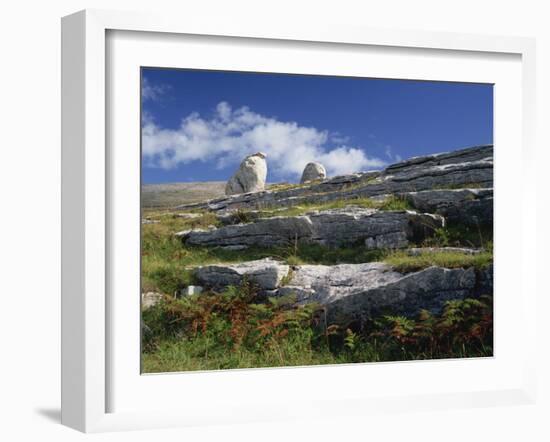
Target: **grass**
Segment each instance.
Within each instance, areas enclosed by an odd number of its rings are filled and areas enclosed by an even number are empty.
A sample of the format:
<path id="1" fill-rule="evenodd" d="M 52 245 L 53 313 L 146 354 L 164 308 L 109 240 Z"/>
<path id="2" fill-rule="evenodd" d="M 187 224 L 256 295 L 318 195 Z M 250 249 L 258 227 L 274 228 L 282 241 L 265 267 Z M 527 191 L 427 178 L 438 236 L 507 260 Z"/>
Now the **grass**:
<path id="1" fill-rule="evenodd" d="M 200 216 L 193 218 L 186 218 L 178 216 L 178 214 L 168 210 L 144 210 L 142 217 L 154 221 L 159 221 L 155 224 L 145 224 L 143 228 L 152 228 L 156 233 L 171 234 L 181 230 L 202 228 L 206 228 L 210 226 L 219 226 L 220 224 L 215 214 L 207 211 L 191 213 Z"/>
<path id="2" fill-rule="evenodd" d="M 142 285 L 142 292 L 155 291 L 167 294 L 171 294 L 193 282 L 193 272 L 188 268 L 191 263 L 199 263 L 203 257 L 183 248 L 180 241 L 173 235 L 176 231 L 194 228 L 202 228 L 212 225 L 217 225 L 218 222 L 214 214 L 206 213 L 197 218 L 190 219 L 180 218 L 171 213 L 156 211 L 145 211 L 144 216 L 159 223 L 142 225 L 141 245 Z"/>
<path id="3" fill-rule="evenodd" d="M 433 236 L 425 239 L 422 245 L 425 247 L 461 247 L 484 248 L 492 251 L 493 237 L 493 226 L 488 226 L 449 225 L 445 227 L 436 229 Z"/>
<path id="4" fill-rule="evenodd" d="M 282 182 L 284 183 L 276 183 L 266 186 L 266 190 L 277 192 L 278 191 L 292 190 L 293 189 L 305 187 L 309 187 L 314 182 L 303 183 L 305 184 L 295 183 L 286 183 Z"/>
<path id="5" fill-rule="evenodd" d="M 339 191 L 343 190 L 348 191 L 362 188 L 369 185 L 376 184 L 380 184 L 382 181 L 380 175 L 375 175 L 377 176 L 372 176 L 367 178 L 363 178 L 356 181 L 352 183 L 345 183 Z"/>
<path id="6" fill-rule="evenodd" d="M 195 182 L 179 183 L 157 184 L 146 184 L 142 185 L 141 198 L 142 207 L 153 208 L 173 207 L 178 205 L 202 202 L 207 200 L 224 196 L 224 192 L 226 181 L 220 181 L 218 182 Z"/>
<path id="7" fill-rule="evenodd" d="M 345 263 L 358 263 L 374 261 L 380 259 L 383 255 L 382 251 L 366 250 L 364 246 L 351 247 L 343 249 L 332 249 L 318 244 L 302 244 L 295 246 L 268 248 L 251 248 L 237 251 L 218 248 L 211 248 L 184 246 L 178 238 L 171 236 L 159 236 L 149 233 L 143 235 L 142 250 L 142 292 L 152 291 L 170 294 L 193 283 L 193 266 L 250 261 L 269 257 L 283 261 L 291 265 L 316 264 L 331 265 Z M 155 227 L 158 225 L 147 225 L 146 227 Z"/>
<path id="8" fill-rule="evenodd" d="M 391 196 L 383 200 L 376 200 L 364 197 L 359 198 L 341 199 L 332 201 L 317 203 L 303 203 L 282 209 L 274 210 L 260 210 L 261 217 L 288 216 L 298 216 L 306 214 L 310 212 L 326 210 L 341 209 L 352 206 L 354 207 L 375 209 L 382 210 L 412 210 L 412 208 L 406 200 L 395 196 Z"/>
<path id="9" fill-rule="evenodd" d="M 326 323 L 323 309 L 315 304 L 296 306 L 292 297 L 270 299 L 266 302 L 258 302 L 253 288 L 246 284 L 238 288 L 230 287 L 221 294 L 208 293 L 179 300 L 166 300 L 142 313 L 145 326 L 143 337 L 143 372 L 157 372 L 307 365 L 486 356 L 492 356 L 492 298 L 488 298 L 448 301 L 440 314 L 436 315 L 421 310 L 415 318 L 396 316 L 383 316 L 369 320 L 361 329 Z"/>
<path id="10" fill-rule="evenodd" d="M 479 254 L 469 254 L 444 250 L 426 251 L 413 257 L 404 250 L 388 252 L 384 255 L 383 260 L 397 271 L 406 273 L 420 270 L 432 266 L 438 266 L 448 268 L 465 268 L 469 267 L 484 268 L 493 263 L 493 231 L 492 227 L 454 225 L 436 229 L 433 236 L 424 240 L 422 246 L 427 247 L 465 247 L 483 249 Z"/>
<path id="11" fill-rule="evenodd" d="M 282 248 L 278 250 L 285 262 L 290 265 L 316 264 L 321 265 L 332 265 L 348 263 L 356 264 L 380 260 L 384 256 L 384 252 L 380 250 L 367 250 L 364 245 L 360 245 L 343 248 L 331 248 L 317 244 L 298 244 L 296 247 L 290 246 L 286 248 Z"/>
<path id="12" fill-rule="evenodd" d="M 396 251 L 389 254 L 383 258 L 384 262 L 392 266 L 396 271 L 404 273 L 417 271 L 432 266 L 436 266 L 448 268 L 466 268 L 470 267 L 481 268 L 485 268 L 493 262 L 493 256 L 492 252 L 486 251 L 476 254 L 469 255 L 464 253 L 449 251 L 437 251 L 425 252 L 416 256 L 408 255 L 406 251 Z"/>

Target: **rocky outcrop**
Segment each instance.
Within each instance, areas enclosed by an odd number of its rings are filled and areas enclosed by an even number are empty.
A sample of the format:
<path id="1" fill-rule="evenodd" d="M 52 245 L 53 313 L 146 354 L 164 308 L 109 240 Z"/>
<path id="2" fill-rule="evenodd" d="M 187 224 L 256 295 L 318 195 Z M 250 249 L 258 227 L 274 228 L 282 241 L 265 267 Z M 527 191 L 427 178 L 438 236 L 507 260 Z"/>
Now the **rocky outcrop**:
<path id="1" fill-rule="evenodd" d="M 363 243 L 368 249 L 395 248 L 407 247 L 411 243 L 417 243 L 433 234 L 433 230 L 444 225 L 444 219 L 437 215 L 423 214 L 411 211 L 381 211 L 374 209 L 347 208 L 315 212 L 301 216 L 261 218 L 247 224 L 228 225 L 217 229 L 184 231 L 178 234 L 186 244 L 190 245 L 241 248 L 253 246 L 263 247 L 287 246 L 296 243 L 314 243 L 332 247 L 348 246 Z"/>
<path id="2" fill-rule="evenodd" d="M 364 172 L 332 178 L 316 184 L 306 185 L 291 189 L 251 193 L 212 200 L 205 203 L 182 206 L 178 208 L 201 208 L 214 211 L 244 209 L 254 209 L 270 207 L 286 207 L 306 203 L 315 203 L 364 197 L 376 197 L 382 195 L 461 187 L 465 188 L 469 186 L 488 188 L 493 187 L 493 145 L 470 148 L 448 153 L 415 158 L 392 165 L 381 171 Z"/>
<path id="3" fill-rule="evenodd" d="M 407 200 L 411 206 L 420 211 L 441 214 L 451 224 L 458 223 L 466 225 L 491 225 L 493 222 L 493 188 L 482 188 L 478 189 L 449 189 L 429 190 L 418 192 L 411 192 L 400 195 Z"/>
<path id="4" fill-rule="evenodd" d="M 227 183 L 225 191 L 226 195 L 231 195 L 252 192 L 264 191 L 267 174 L 267 165 L 265 160 L 266 156 L 263 152 L 259 152 L 245 158 L 240 165 L 240 166 L 236 173 L 231 177 Z"/>
<path id="5" fill-rule="evenodd" d="M 245 212 L 243 211 L 230 211 L 220 212 L 215 215 L 219 223 L 223 225 L 230 225 L 246 223 L 256 220 L 265 216 L 263 212 L 258 210 L 249 210 Z"/>
<path id="6" fill-rule="evenodd" d="M 493 146 L 480 146 L 452 152 L 408 159 L 379 171 L 362 172 L 314 182 L 317 178 L 304 172 L 303 185 L 244 193 L 208 201 L 197 207 L 215 212 L 220 227 L 180 232 L 178 236 L 187 245 L 211 247 L 239 250 L 254 247 L 283 247 L 301 244 L 318 244 L 333 248 L 358 247 L 369 249 L 399 249 L 422 262 L 422 255 L 444 253 L 474 255 L 487 251 L 463 247 L 422 247 L 435 230 L 447 223 L 470 226 L 490 226 L 493 222 Z M 295 295 L 298 303 L 316 302 L 325 307 L 327 323 L 349 324 L 387 313 L 410 316 L 423 309 L 438 313 L 449 300 L 493 294 L 493 266 L 456 268 L 429 267 L 419 271 L 404 273 L 383 262 L 375 262 L 356 264 L 290 266 L 274 259 L 266 259 L 241 263 L 203 266 L 196 269 L 196 279 L 206 290 L 218 291 L 230 285 L 238 286 L 244 281 L 252 282 L 261 296 Z M 307 203 L 317 204 L 346 200 L 347 208 L 313 211 L 295 216 L 266 216 L 267 212 Z M 362 208 L 352 204 L 355 199 L 364 198 L 381 201 L 394 197 L 405 200 L 414 210 L 382 210 Z M 321 173 L 320 169 L 312 167 L 314 173 Z M 465 258 L 464 263 L 473 261 Z"/>
<path id="7" fill-rule="evenodd" d="M 273 290 L 279 287 L 288 275 L 290 270 L 289 266 L 268 258 L 260 260 L 252 261 L 239 264 L 225 265 L 210 265 L 197 268 L 195 276 L 202 284 L 212 288 L 219 289 L 232 285 L 233 286 L 239 286 L 245 279 L 254 284 L 261 290 Z"/>
<path id="8" fill-rule="evenodd" d="M 300 182 L 302 184 L 314 181 L 320 180 L 324 180 L 327 176 L 325 168 L 321 163 L 315 162 L 310 162 L 304 168 Z"/>
<path id="9" fill-rule="evenodd" d="M 257 285 L 261 293 L 272 296 L 292 295 L 296 297 L 296 302 L 301 304 L 315 302 L 325 307 L 329 323 L 347 323 L 363 320 L 386 311 L 391 311 L 395 314 L 414 315 L 421 309 L 427 309 L 434 313 L 439 312 L 447 300 L 479 296 L 488 290 L 487 284 L 492 280 L 492 267 L 482 270 L 471 268 L 450 269 L 439 267 L 431 267 L 415 272 L 406 274 L 395 271 L 392 267 L 384 263 L 344 264 L 332 266 L 314 265 L 289 266 L 274 260 L 267 259 L 231 265 L 215 265 L 202 267 L 197 270 L 196 276 L 201 283 L 212 288 L 219 289 L 231 285 L 237 286 L 245 279 Z"/>
<path id="10" fill-rule="evenodd" d="M 476 273 L 474 268 L 462 269 L 449 269 L 438 267 L 431 267 L 414 273 L 404 274 L 395 271 L 384 263 L 367 263 L 365 264 L 347 264 L 332 266 L 307 265 L 296 268 L 289 284 L 277 291 L 278 295 L 294 293 L 299 302 L 316 302 L 326 307 L 329 323 L 347 323 L 377 315 L 384 311 L 391 310 L 393 314 L 414 315 L 420 308 L 436 312 L 440 311 L 445 302 L 452 299 L 462 299 L 475 295 L 476 281 Z"/>
<path id="11" fill-rule="evenodd" d="M 493 157 L 493 145 L 482 145 L 448 152 L 424 156 L 414 157 L 389 166 L 385 169 L 386 173 L 391 174 L 401 173 L 433 166 L 442 166 L 450 164 L 473 162 L 484 160 Z"/>

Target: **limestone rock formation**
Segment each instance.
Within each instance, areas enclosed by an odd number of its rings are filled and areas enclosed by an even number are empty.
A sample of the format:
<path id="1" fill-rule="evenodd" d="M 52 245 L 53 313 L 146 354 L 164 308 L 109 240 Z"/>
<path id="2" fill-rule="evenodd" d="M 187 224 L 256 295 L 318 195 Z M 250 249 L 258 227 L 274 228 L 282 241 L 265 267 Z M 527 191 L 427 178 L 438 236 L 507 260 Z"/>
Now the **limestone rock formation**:
<path id="1" fill-rule="evenodd" d="M 315 162 L 310 162 L 305 166 L 300 182 L 302 184 L 313 181 L 320 180 L 324 180 L 327 176 L 325 168 L 321 163 Z"/>
<path id="2" fill-rule="evenodd" d="M 360 320 L 377 315 L 389 308 L 396 314 L 411 315 L 417 313 L 419 309 L 426 309 L 437 313 L 448 299 L 462 299 L 475 295 L 476 281 L 476 273 L 474 268 L 462 269 L 449 269 L 438 267 L 430 267 L 414 273 L 404 274 L 394 271 L 384 263 L 367 263 L 365 264 L 346 264 L 334 266 L 301 266 L 294 271 L 291 282 L 276 292 L 281 295 L 292 293 L 296 294 L 301 302 L 316 302 L 326 306 L 329 322 L 343 323 Z"/>
<path id="3" fill-rule="evenodd" d="M 255 284 L 262 290 L 273 290 L 280 286 L 283 280 L 289 273 L 289 266 L 269 258 L 265 259 L 230 265 L 212 265 L 199 267 L 196 272 L 196 278 L 204 285 L 215 288 L 222 288 L 230 285 L 237 286 L 246 278 L 251 282 Z"/>
<path id="4" fill-rule="evenodd" d="M 255 153 L 255 154 L 247 156 L 242 162 L 236 173 L 231 177 L 227 183 L 225 190 L 226 195 L 232 195 L 253 192 L 264 191 L 267 174 L 266 154 L 259 152 Z"/>
<path id="5" fill-rule="evenodd" d="M 290 266 L 273 258 L 229 264 L 206 265 L 195 269 L 196 280 L 206 292 L 222 290 L 229 285 L 239 286 L 245 279 L 256 286 L 261 297 L 294 294 L 298 303 L 316 302 L 324 306 L 327 324 L 363 324 L 366 319 L 383 314 L 413 316 L 422 308 L 438 314 L 448 300 L 480 297 L 493 292 L 493 265 L 481 267 L 486 258 L 473 260 L 464 255 L 486 253 L 491 249 L 473 248 L 470 241 L 441 241 L 440 236 L 427 241 L 438 229 L 447 225 L 491 227 L 493 219 L 493 145 L 469 148 L 447 153 L 412 158 L 389 166 L 383 170 L 357 173 L 327 179 L 320 165 L 308 164 L 302 178 L 303 185 L 263 191 L 265 180 L 265 155 L 257 154 L 246 158 L 237 173 L 227 184 L 229 196 L 191 205 L 185 205 L 185 209 L 202 209 L 215 213 L 217 227 L 187 230 L 177 234 L 185 245 L 240 250 L 251 248 L 290 247 L 300 251 L 299 244 L 320 244 L 331 248 L 376 249 L 402 249 L 398 256 L 408 260 L 420 262 L 422 270 L 407 273 L 399 271 L 384 262 L 370 262 L 329 265 L 302 265 Z M 414 210 L 382 210 L 361 207 L 353 201 L 359 198 L 395 202 L 402 208 L 402 199 Z M 423 268 L 428 263 L 446 262 L 430 256 L 451 253 L 457 258 L 449 268 L 434 266 Z M 298 209 L 293 216 L 276 211 L 311 203 L 322 208 L 318 210 Z M 342 262 L 347 262 L 347 251 L 332 251 Z M 256 170 L 256 163 L 263 164 L 263 175 Z M 279 249 L 272 249 L 274 257 L 283 256 Z M 365 261 L 376 254 L 365 254 Z M 448 243 L 456 247 L 442 247 Z M 321 205 L 336 201 L 334 205 Z M 363 201 L 362 206 L 372 206 Z M 229 254 L 238 258 L 239 253 Z"/>
<path id="6" fill-rule="evenodd" d="M 327 179 L 320 183 L 315 183 L 294 188 L 275 191 L 267 190 L 250 194 L 233 195 L 201 203 L 178 206 L 179 209 L 199 208 L 215 211 L 224 211 L 242 209 L 254 209 L 258 207 L 286 207 L 300 204 L 325 202 L 343 199 L 366 197 L 372 198 L 391 194 L 454 189 L 459 188 L 479 188 L 490 189 L 493 185 L 493 145 L 464 149 L 453 152 L 414 158 L 392 165 L 381 171 L 363 172 Z M 492 207 L 492 199 L 485 202 Z M 482 192 L 478 192 L 480 198 Z"/>
<path id="7" fill-rule="evenodd" d="M 377 315 L 389 309 L 397 314 L 411 315 L 417 313 L 419 309 L 426 309 L 436 313 L 440 311 L 446 301 L 478 296 L 487 290 L 492 279 L 492 266 L 483 271 L 476 271 L 473 267 L 452 269 L 433 266 L 413 273 L 399 273 L 387 264 L 379 262 L 356 264 L 343 264 L 331 266 L 317 265 L 304 265 L 291 267 L 268 258 L 263 260 L 253 261 L 231 265 L 220 264 L 202 267 L 197 270 L 197 279 L 206 286 L 218 289 L 231 285 L 238 285 L 245 278 L 256 284 L 262 293 L 273 296 L 295 295 L 297 303 L 307 303 L 314 302 L 326 307 L 328 318 L 331 323 L 347 323 Z M 483 291 L 478 290 L 483 285 Z"/>
<path id="8" fill-rule="evenodd" d="M 350 208 L 321 211 L 299 216 L 283 216 L 257 219 L 249 223 L 224 226 L 216 229 L 183 231 L 177 234 L 188 245 L 240 248 L 253 246 L 262 247 L 287 246 L 296 243 L 315 243 L 332 247 L 350 246 L 362 242 L 370 249 L 407 247 L 411 243 L 417 243 L 430 236 L 436 228 L 443 226 L 444 220 L 441 216 L 419 213 L 412 211 L 383 211 L 350 207 Z"/>
<path id="9" fill-rule="evenodd" d="M 466 225 L 491 225 L 493 221 L 493 188 L 471 189 L 464 189 L 440 189 L 406 193 L 402 195 L 410 204 L 418 210 L 425 212 L 436 213 L 444 216 L 449 223 L 460 223 Z"/>

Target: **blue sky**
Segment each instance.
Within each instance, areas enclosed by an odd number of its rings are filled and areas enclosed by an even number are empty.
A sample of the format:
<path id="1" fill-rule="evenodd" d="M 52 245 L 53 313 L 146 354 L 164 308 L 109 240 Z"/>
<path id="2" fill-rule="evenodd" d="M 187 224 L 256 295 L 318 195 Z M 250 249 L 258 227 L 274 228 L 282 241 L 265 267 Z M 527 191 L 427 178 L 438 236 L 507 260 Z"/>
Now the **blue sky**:
<path id="1" fill-rule="evenodd" d="M 268 182 L 298 181 L 305 163 L 314 160 L 322 162 L 330 175 L 375 169 L 411 157 L 493 142 L 493 85 L 439 82 L 232 72 L 142 68 L 142 183 L 156 183 L 227 180 L 245 155 L 259 151 L 267 152 Z"/>

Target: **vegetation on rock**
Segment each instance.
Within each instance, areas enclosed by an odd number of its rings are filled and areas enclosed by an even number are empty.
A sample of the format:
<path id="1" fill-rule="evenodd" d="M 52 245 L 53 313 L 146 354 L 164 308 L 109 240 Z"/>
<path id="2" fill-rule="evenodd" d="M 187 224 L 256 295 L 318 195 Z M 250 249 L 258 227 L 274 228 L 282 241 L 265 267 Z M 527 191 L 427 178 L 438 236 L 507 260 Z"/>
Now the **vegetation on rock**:
<path id="1" fill-rule="evenodd" d="M 373 319 L 360 328 L 327 324 L 323 308 L 315 304 L 295 305 L 291 296 L 270 299 L 266 302 L 259 302 L 251 285 L 244 284 L 240 287 L 229 287 L 222 293 L 208 293 L 176 300 L 166 300 L 143 312 L 144 329 L 143 340 L 143 371 L 150 372 L 200 370 L 365 362 L 492 356 L 492 297 L 448 301 L 441 315 L 433 315 L 423 310 L 414 318 L 395 316 L 382 316 Z"/>
<path id="2" fill-rule="evenodd" d="M 412 256 L 405 251 L 397 251 L 389 253 L 382 260 L 392 266 L 396 271 L 404 273 L 417 271 L 431 266 L 435 266 L 447 268 L 466 268 L 470 267 L 479 268 L 484 268 L 492 264 L 493 258 L 492 252 L 488 251 L 484 251 L 476 254 L 467 254 L 454 251 L 449 251 L 442 250 L 438 251 L 434 251 Z"/>
<path id="3" fill-rule="evenodd" d="M 413 210 L 412 206 L 404 199 L 397 196 L 390 196 L 384 199 L 376 200 L 371 198 L 361 197 L 342 199 L 318 203 L 302 203 L 294 206 L 273 210 L 260 210 L 260 217 L 286 216 L 297 216 L 306 214 L 310 212 L 337 209 L 342 209 L 348 207 L 371 208 L 381 210 Z M 247 211 L 241 211 L 243 214 Z"/>

